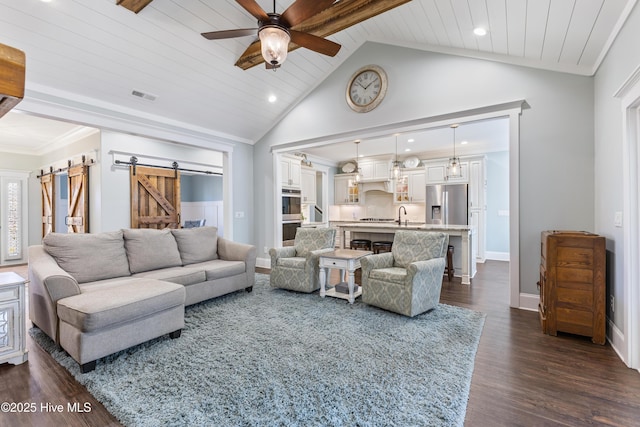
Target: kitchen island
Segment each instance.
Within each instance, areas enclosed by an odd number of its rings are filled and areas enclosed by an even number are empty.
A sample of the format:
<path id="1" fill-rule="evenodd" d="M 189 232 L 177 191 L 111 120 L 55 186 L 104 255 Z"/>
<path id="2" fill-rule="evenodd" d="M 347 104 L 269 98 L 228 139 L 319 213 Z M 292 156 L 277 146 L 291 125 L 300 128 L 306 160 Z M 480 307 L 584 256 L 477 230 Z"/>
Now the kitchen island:
<path id="1" fill-rule="evenodd" d="M 356 238 L 364 238 L 372 240 L 391 240 L 396 231 L 401 230 L 410 230 L 443 232 L 449 234 L 449 244 L 453 245 L 455 254 L 454 265 L 456 271 L 462 280 L 462 284 L 469 285 L 476 272 L 475 254 L 473 254 L 473 247 L 472 240 L 475 232 L 472 226 L 466 225 L 438 225 L 419 223 L 410 223 L 399 225 L 393 222 L 352 222 L 350 223 L 340 223 L 336 224 L 338 231 L 342 249 L 349 246 L 344 243 Z M 346 237 L 349 232 L 349 238 Z"/>

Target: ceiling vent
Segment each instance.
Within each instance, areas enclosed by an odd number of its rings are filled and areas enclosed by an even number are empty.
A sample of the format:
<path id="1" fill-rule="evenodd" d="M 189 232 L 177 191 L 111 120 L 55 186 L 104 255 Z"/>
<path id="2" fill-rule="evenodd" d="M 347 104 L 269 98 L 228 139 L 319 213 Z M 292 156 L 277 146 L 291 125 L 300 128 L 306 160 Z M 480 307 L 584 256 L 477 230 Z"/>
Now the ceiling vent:
<path id="1" fill-rule="evenodd" d="M 23 99 L 24 95 L 25 79 L 25 55 L 22 51 L 0 43 L 0 118 L 4 115 Z"/>
<path id="2" fill-rule="evenodd" d="M 154 101 L 157 99 L 157 95 L 146 93 L 134 89 L 133 91 L 132 89 L 131 95 L 136 97 L 150 101 Z"/>

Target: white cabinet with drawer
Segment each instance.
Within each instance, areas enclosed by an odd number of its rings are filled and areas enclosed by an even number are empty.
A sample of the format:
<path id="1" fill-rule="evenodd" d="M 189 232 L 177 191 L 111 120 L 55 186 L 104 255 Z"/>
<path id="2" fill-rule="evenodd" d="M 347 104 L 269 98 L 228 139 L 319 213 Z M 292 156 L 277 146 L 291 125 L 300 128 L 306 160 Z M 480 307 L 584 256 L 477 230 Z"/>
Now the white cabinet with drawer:
<path id="1" fill-rule="evenodd" d="M 16 365 L 27 361 L 26 338 L 25 299 L 25 280 L 20 276 L 12 272 L 0 273 L 0 363 L 8 362 Z"/>

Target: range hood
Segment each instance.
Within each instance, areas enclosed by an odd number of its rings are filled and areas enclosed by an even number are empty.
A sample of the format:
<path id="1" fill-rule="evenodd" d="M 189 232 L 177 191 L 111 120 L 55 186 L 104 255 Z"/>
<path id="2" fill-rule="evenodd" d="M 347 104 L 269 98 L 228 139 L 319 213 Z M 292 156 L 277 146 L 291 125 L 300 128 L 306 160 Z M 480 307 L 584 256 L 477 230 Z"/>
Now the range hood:
<path id="1" fill-rule="evenodd" d="M 374 191 L 380 191 L 388 193 L 393 193 L 393 188 L 391 180 L 383 180 L 385 181 L 379 180 L 381 181 L 365 181 L 361 182 L 361 192 Z"/>
<path id="2" fill-rule="evenodd" d="M 24 52 L 15 48 L 0 43 L 0 117 L 3 116 L 22 100 L 24 96 L 25 78 L 25 56 Z"/>

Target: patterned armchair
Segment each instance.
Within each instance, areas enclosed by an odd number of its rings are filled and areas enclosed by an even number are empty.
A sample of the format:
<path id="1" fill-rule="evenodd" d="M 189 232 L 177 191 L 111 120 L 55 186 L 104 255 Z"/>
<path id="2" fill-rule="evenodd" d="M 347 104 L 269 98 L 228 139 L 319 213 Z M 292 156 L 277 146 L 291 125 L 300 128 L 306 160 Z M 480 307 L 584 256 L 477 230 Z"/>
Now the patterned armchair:
<path id="1" fill-rule="evenodd" d="M 319 258 L 321 254 L 335 250 L 335 240 L 336 230 L 332 228 L 298 228 L 295 235 L 294 246 L 279 248 L 271 248 L 269 252 L 271 260 L 270 286 L 308 293 L 319 289 Z"/>
<path id="2" fill-rule="evenodd" d="M 445 257 L 448 245 L 448 235 L 444 233 L 406 230 L 398 230 L 395 235 L 391 252 L 366 256 L 361 260 L 362 272 L 362 302 L 411 317 L 415 316 L 436 307 L 439 302 L 441 287 L 445 264 Z"/>

